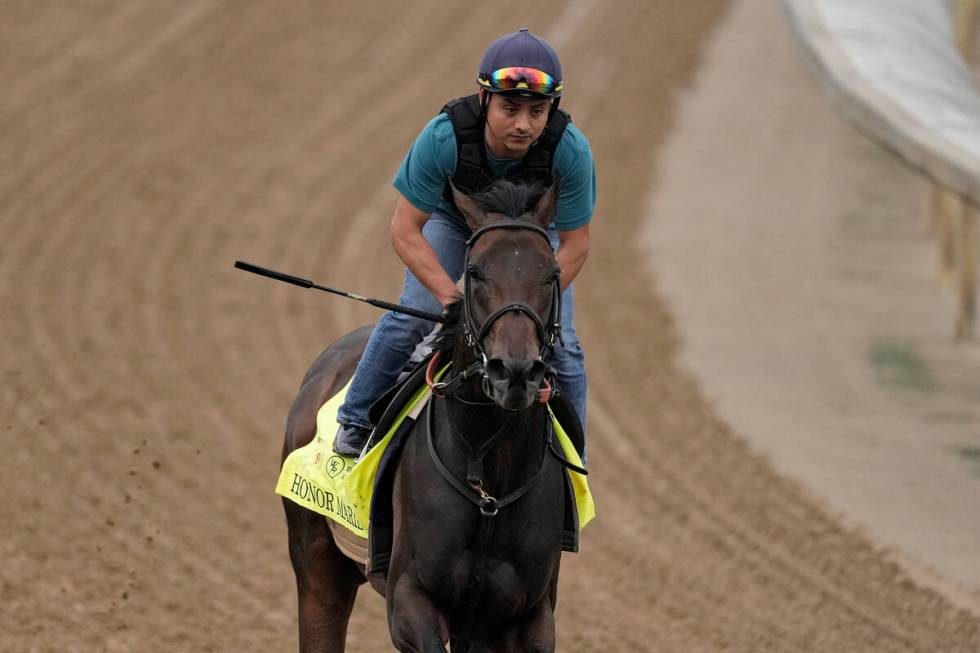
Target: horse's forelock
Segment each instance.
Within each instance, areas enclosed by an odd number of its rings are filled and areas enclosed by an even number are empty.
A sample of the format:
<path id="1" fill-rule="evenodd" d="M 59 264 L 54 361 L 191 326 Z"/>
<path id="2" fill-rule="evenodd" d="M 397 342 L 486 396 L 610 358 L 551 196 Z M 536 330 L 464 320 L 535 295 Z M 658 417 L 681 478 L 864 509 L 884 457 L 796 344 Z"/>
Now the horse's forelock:
<path id="1" fill-rule="evenodd" d="M 536 182 L 530 184 L 518 183 L 507 180 L 499 180 L 485 190 L 471 197 L 481 211 L 488 214 L 495 213 L 510 219 L 521 219 L 537 204 L 546 189 Z"/>

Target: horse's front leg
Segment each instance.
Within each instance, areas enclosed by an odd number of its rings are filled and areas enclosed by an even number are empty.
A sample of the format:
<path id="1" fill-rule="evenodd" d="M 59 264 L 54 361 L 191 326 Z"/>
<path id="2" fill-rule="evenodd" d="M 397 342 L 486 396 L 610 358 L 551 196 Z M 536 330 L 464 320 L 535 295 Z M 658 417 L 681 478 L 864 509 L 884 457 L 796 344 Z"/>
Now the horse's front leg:
<path id="1" fill-rule="evenodd" d="M 444 617 L 436 608 L 415 577 L 407 573 L 394 578 L 389 577 L 389 585 L 387 595 L 389 627 L 392 641 L 397 650 L 403 653 L 445 653 L 449 637 L 448 626 Z"/>
<path id="2" fill-rule="evenodd" d="M 354 562 L 343 555 L 334 542 L 325 518 L 290 501 L 284 500 L 289 536 L 289 553 L 296 578 L 299 612 L 299 650 L 303 653 L 340 653 L 344 651 L 348 623 L 358 588 L 363 579 Z"/>
<path id="3" fill-rule="evenodd" d="M 471 653 L 553 653 L 556 646 L 554 611 L 552 600 L 546 597 L 538 607 L 530 612 L 521 623 L 499 633 L 497 637 L 490 639 L 482 645 L 471 648 Z"/>
<path id="4" fill-rule="evenodd" d="M 544 599 L 538 607 L 530 615 L 519 635 L 519 645 L 515 648 L 509 650 L 533 653 L 553 653 L 556 645 L 554 608 L 551 597 Z"/>

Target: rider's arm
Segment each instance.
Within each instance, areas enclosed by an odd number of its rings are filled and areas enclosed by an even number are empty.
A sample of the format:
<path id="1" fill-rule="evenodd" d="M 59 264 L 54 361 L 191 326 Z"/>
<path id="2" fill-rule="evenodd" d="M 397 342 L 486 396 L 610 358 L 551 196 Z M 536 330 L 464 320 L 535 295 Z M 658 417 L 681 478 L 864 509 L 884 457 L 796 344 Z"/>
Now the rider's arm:
<path id="1" fill-rule="evenodd" d="M 559 246 L 556 256 L 561 269 L 562 289 L 567 288 L 583 267 L 590 247 L 589 225 L 596 205 L 596 182 L 595 167 L 588 141 L 574 124 L 568 124 L 555 155 L 555 165 L 560 181 L 558 213 L 555 222 L 559 236 Z"/>
<path id="2" fill-rule="evenodd" d="M 391 242 L 397 254 L 420 282 L 431 292 L 442 305 L 446 306 L 462 296 L 460 291 L 441 265 L 435 252 L 422 233 L 422 228 L 431 214 L 415 207 L 402 195 L 398 200 L 390 228 Z"/>
<path id="3" fill-rule="evenodd" d="M 556 253 L 556 257 L 561 271 L 561 285 L 563 290 L 569 286 L 582 268 L 586 260 L 590 246 L 589 225 L 586 224 L 578 228 L 566 231 L 559 230 L 559 247 Z"/>

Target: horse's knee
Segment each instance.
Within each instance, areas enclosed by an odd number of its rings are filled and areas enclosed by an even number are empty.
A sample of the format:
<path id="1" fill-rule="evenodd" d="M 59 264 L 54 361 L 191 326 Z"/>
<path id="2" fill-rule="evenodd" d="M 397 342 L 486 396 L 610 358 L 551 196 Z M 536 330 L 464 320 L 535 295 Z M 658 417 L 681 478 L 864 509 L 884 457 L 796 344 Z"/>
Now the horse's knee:
<path id="1" fill-rule="evenodd" d="M 404 579 L 396 580 L 393 588 L 389 588 L 388 597 L 388 609 L 389 629 L 393 645 L 400 651 L 439 652 L 444 653 L 449 637 L 448 625 L 444 617 L 435 607 L 427 595 L 415 584 Z"/>
<path id="2" fill-rule="evenodd" d="M 553 605 L 547 600 L 531 616 L 522 630 L 520 638 L 520 647 L 514 650 L 525 651 L 531 653 L 552 653 L 555 649 L 555 627 Z"/>

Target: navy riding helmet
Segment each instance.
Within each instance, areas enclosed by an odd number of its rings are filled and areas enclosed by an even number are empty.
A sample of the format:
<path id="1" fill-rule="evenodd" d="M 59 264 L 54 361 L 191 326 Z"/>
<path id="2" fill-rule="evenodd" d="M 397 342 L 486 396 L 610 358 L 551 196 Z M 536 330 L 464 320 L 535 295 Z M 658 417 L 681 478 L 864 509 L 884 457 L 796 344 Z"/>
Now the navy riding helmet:
<path id="1" fill-rule="evenodd" d="M 552 98 L 552 111 L 556 110 L 562 91 L 562 67 L 557 53 L 546 41 L 523 27 L 516 32 L 504 35 L 492 43 L 486 51 L 481 62 L 478 77 L 478 85 L 489 93 L 498 93 L 531 99 Z"/>

